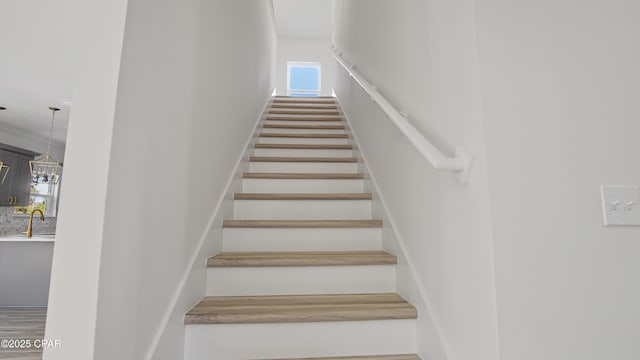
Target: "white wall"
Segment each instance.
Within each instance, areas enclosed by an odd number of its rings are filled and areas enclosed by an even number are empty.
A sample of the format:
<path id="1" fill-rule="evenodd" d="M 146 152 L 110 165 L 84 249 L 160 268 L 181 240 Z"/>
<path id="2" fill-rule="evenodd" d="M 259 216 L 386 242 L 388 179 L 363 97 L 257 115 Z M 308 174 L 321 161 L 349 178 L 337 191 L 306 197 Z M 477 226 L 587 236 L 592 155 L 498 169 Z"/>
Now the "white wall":
<path id="1" fill-rule="evenodd" d="M 153 356 L 157 359 L 176 359 L 182 356 L 182 319 L 175 315 L 204 295 L 204 276 L 199 289 L 183 282 L 191 276 L 194 265 L 204 271 L 203 264 L 191 263 L 199 257 L 202 240 L 216 241 L 209 228 L 216 206 L 223 197 L 228 179 L 273 87 L 275 38 L 270 2 L 256 0 L 239 2 L 230 0 L 207 2 L 192 0 L 185 2 L 130 0 L 126 9 L 126 30 L 123 21 L 113 23 L 99 13 L 88 13 L 88 21 L 100 24 L 120 35 L 122 49 L 98 44 L 88 49 L 82 68 L 90 67 L 87 61 L 105 57 L 118 59 L 110 65 L 121 72 L 94 75 L 118 87 L 109 89 L 107 99 L 115 100 L 115 106 L 95 117 L 97 98 L 75 97 L 68 141 L 67 166 L 61 206 L 59 239 L 55 249 L 47 337 L 63 339 L 63 350 L 46 351 L 44 359 L 143 359 L 151 357 L 159 340 L 162 351 Z M 80 70 L 76 90 L 89 94 L 105 90 L 100 83 L 89 84 L 89 74 Z M 113 10 L 114 17 L 124 20 L 125 7 Z M 79 171 L 91 160 L 91 171 Z M 104 127 L 100 133 L 91 132 L 91 127 Z M 88 26 L 87 37 L 98 37 Z M 107 156 L 94 159 L 95 151 Z M 75 343 L 85 339 L 91 342 Z"/>
<path id="2" fill-rule="evenodd" d="M 57 349 L 44 349 L 44 359 L 92 359 L 94 352 L 98 287 L 108 171 L 120 60 L 127 0 L 104 2 L 96 1 L 77 2 L 77 28 L 83 29 L 73 41 L 84 51 L 77 54 L 73 97 L 74 104 L 70 117 L 65 157 L 64 182 L 59 209 L 48 305 L 46 338 L 59 340 L 63 346 Z"/>
<path id="3" fill-rule="evenodd" d="M 640 246 L 638 227 L 603 228 L 599 195 L 599 184 L 640 184 L 639 146 L 640 48 L 640 3 L 623 0 L 602 1 L 505 1 L 499 0 L 399 1 L 387 6 L 383 1 L 353 1 L 336 3 L 338 7 L 336 45 L 397 107 L 406 111 L 417 128 L 442 148 L 450 150 L 456 143 L 465 142 L 480 158 L 469 188 L 456 188 L 454 180 L 418 166 L 421 161 L 352 83 L 344 74 L 339 74 L 338 95 L 348 114 L 386 202 L 415 265 L 418 282 L 424 286 L 429 308 L 451 359 L 573 359 L 640 359 L 637 337 L 640 332 L 640 286 L 638 282 Z M 492 261 L 495 268 L 495 301 L 492 295 Z"/>
<path id="4" fill-rule="evenodd" d="M 334 43 L 348 62 L 353 64 L 391 102 L 406 112 L 417 129 L 451 155 L 456 144 L 464 143 L 479 157 L 470 186 L 464 187 L 453 174 L 436 173 L 344 71 L 338 70 L 336 93 L 348 116 L 373 176 L 378 186 L 405 251 L 407 267 L 413 267 L 413 274 L 429 311 L 421 311 L 418 340 L 422 358 L 443 359 L 438 352 L 441 343 L 449 359 L 497 359 L 498 355 L 492 246 L 479 77 L 474 26 L 473 0 L 428 1 L 410 0 L 395 1 L 369 0 L 335 1 L 336 10 Z M 414 302 L 421 302 L 409 275 L 399 279 L 400 291 Z M 388 240 L 384 245 L 398 253 L 402 249 Z"/>
<path id="5" fill-rule="evenodd" d="M 282 37 L 278 37 L 276 54 L 277 58 L 276 65 L 276 88 L 278 95 L 287 95 L 287 62 L 292 61 L 305 61 L 320 62 L 321 66 L 321 96 L 331 96 L 334 85 L 335 69 L 335 64 L 329 50 L 331 45 L 329 39 L 305 39 Z"/>
<path id="6" fill-rule="evenodd" d="M 16 130 L 26 134 L 30 138 L 44 138 L 44 152 L 46 150 L 51 113 L 47 106 L 56 106 L 61 109 L 56 114 L 53 138 L 62 145 L 65 141 L 70 109 L 60 101 L 70 100 L 72 95 L 73 56 L 75 43 L 74 38 L 73 18 L 76 14 L 77 0 L 42 1 L 38 0 L 3 0 L 2 5 L 3 19 L 0 23 L 0 41 L 3 55 L 0 59 L 0 102 L 8 109 L 0 112 L 0 142 L 10 143 L 4 139 L 6 130 L 13 134 Z M 38 140 L 19 147 L 28 148 L 38 144 Z"/>
<path id="7" fill-rule="evenodd" d="M 639 184 L 640 84 L 640 2 L 627 0 L 597 1 L 520 1 L 478 0 L 477 17 L 492 215 L 494 220 L 496 275 L 501 352 L 503 359 L 622 359 L 639 359 L 640 305 L 640 227 L 603 228 L 599 194 L 599 184 Z"/>

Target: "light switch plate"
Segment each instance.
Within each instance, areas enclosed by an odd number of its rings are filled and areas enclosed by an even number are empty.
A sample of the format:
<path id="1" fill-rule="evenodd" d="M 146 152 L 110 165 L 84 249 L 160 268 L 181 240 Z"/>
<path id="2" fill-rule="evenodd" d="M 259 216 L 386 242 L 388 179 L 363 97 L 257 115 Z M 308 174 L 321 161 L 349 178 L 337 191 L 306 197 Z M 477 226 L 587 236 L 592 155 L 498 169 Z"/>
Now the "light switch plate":
<path id="1" fill-rule="evenodd" d="M 619 225 L 640 225 L 640 210 L 638 192 L 638 186 L 605 185 L 601 185 L 601 193 L 604 221 L 604 226 Z"/>

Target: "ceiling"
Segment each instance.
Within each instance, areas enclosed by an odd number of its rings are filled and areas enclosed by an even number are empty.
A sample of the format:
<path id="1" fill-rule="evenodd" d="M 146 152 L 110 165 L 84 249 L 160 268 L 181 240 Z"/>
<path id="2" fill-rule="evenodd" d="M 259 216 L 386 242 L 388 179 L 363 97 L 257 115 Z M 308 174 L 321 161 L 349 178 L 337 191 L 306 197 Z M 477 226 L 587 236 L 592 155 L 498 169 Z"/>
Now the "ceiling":
<path id="1" fill-rule="evenodd" d="M 3 0 L 0 27 L 0 104 L 8 109 L 0 112 L 0 131 L 39 137 L 44 141 L 48 138 L 51 114 L 47 107 L 56 106 L 62 110 L 56 114 L 53 139 L 62 146 L 65 142 L 70 108 L 65 102 L 70 102 L 72 95 L 72 46 L 75 41 L 72 26 L 72 15 L 77 5 L 76 0 Z M 330 39 L 331 0 L 273 0 L 276 25 L 278 36 L 313 39 Z"/>
<path id="2" fill-rule="evenodd" d="M 42 137 L 46 141 L 49 135 L 51 112 L 48 107 L 53 105 L 62 109 L 56 115 L 54 130 L 54 138 L 57 143 L 64 143 L 66 136 L 66 129 L 70 107 L 62 103 L 71 100 L 72 78 L 71 50 L 72 34 L 69 18 L 70 14 L 68 1 L 62 0 L 51 1 L 41 0 L 4 0 L 2 4 L 2 18 L 0 24 L 0 105 L 8 108 L 0 113 L 0 131 L 10 131 Z"/>
<path id="3" fill-rule="evenodd" d="M 313 39 L 329 39 L 331 35 L 332 0 L 273 0 L 276 26 L 278 36 L 283 37 L 287 37 Z"/>

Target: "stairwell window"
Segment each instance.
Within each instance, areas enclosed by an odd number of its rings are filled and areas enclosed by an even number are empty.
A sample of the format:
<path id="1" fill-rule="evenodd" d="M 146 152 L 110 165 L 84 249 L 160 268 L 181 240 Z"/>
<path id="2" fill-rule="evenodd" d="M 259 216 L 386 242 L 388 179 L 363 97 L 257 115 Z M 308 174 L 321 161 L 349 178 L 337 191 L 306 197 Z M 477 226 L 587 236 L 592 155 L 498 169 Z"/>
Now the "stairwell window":
<path id="1" fill-rule="evenodd" d="M 293 96 L 312 97 L 320 95 L 321 87 L 321 67 L 319 62 L 287 62 L 287 96 Z"/>

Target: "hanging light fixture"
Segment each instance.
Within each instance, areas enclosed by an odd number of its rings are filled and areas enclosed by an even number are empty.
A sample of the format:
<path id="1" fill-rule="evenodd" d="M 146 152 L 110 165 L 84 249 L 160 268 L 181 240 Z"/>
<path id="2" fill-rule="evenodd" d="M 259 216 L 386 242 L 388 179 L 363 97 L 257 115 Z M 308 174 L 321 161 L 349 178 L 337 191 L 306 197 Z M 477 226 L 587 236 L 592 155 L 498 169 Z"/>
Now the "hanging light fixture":
<path id="1" fill-rule="evenodd" d="M 0 185 L 4 183 L 5 180 L 10 169 L 8 165 L 5 165 L 1 160 L 0 162 Z M 0 106 L 0 111 L 5 110 L 6 110 L 6 107 L 2 106 Z M 4 175 L 2 174 L 4 171 Z"/>
<path id="2" fill-rule="evenodd" d="M 53 159 L 50 154 L 53 132 L 55 113 L 61 109 L 54 107 L 48 107 L 52 112 L 49 141 L 47 152 L 45 155 L 41 155 L 30 161 L 30 165 L 32 180 L 32 182 L 36 184 L 41 183 L 48 183 L 57 184 L 62 173 L 62 165 Z"/>

